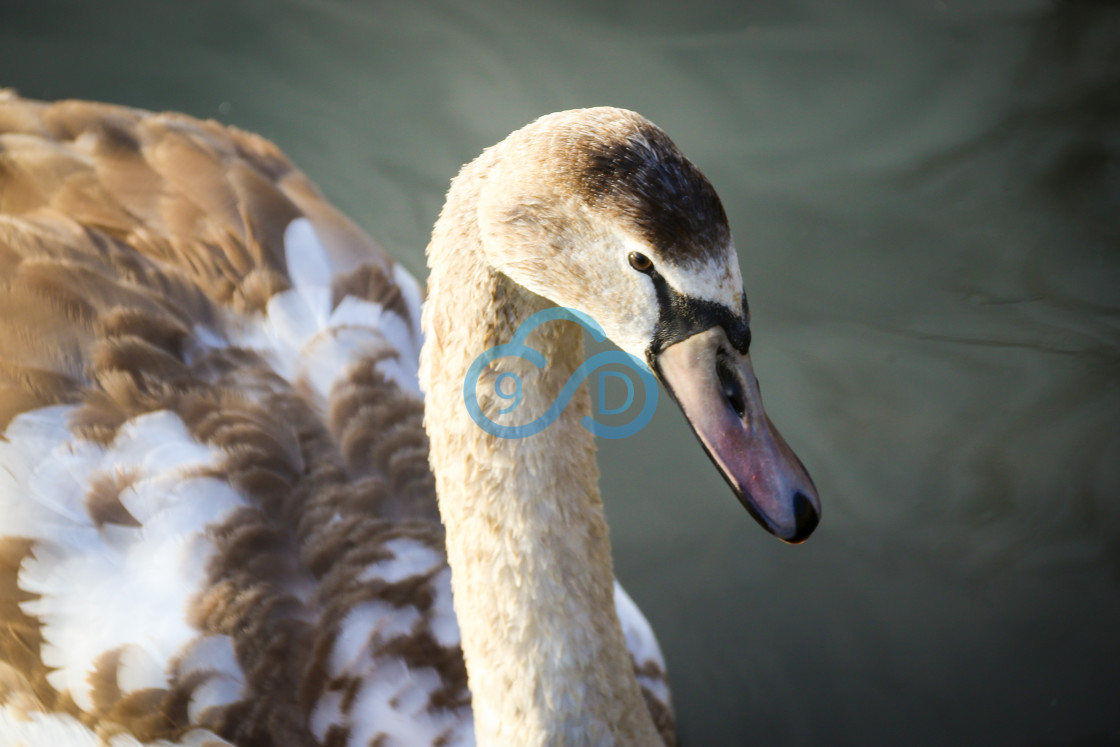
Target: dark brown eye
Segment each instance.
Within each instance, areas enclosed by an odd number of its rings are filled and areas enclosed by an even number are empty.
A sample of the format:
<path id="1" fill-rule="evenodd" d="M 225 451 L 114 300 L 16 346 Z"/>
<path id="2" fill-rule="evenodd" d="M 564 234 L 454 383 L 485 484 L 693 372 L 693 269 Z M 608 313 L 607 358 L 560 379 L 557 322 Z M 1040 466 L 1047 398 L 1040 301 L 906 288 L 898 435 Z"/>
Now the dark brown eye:
<path id="1" fill-rule="evenodd" d="M 653 262 L 646 256 L 638 252 L 631 252 L 628 256 L 629 263 L 634 269 L 644 273 L 649 273 L 653 268 Z"/>

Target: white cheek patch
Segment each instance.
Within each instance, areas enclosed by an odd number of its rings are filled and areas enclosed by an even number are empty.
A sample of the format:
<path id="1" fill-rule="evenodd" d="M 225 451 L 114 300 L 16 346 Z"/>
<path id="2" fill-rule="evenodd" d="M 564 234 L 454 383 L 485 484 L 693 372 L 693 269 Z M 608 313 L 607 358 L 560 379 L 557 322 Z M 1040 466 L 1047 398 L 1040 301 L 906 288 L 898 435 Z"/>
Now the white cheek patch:
<path id="1" fill-rule="evenodd" d="M 652 279 L 629 265 L 629 256 L 633 251 L 646 256 L 653 261 L 655 270 L 672 290 L 688 298 L 712 302 L 729 309 L 732 313 L 737 314 L 743 303 L 742 280 L 734 249 L 729 246 L 723 257 L 714 259 L 696 268 L 677 266 L 661 257 L 654 248 L 632 236 L 626 235 L 619 239 L 617 251 L 620 256 L 620 272 L 635 277 L 642 292 L 630 290 L 631 282 L 618 282 L 617 276 L 612 283 L 619 291 L 611 295 L 612 311 L 602 316 L 604 320 L 613 318 L 614 322 L 603 322 L 608 335 L 622 349 L 644 361 L 646 352 L 654 336 L 661 312 Z"/>
<path id="2" fill-rule="evenodd" d="M 726 262 L 715 262 L 701 265 L 699 269 L 685 269 L 674 267 L 666 267 L 664 275 L 671 286 L 686 297 L 713 302 L 736 312 L 743 307 L 743 286 L 739 267 L 732 252 L 730 259 Z"/>
<path id="3" fill-rule="evenodd" d="M 735 248 L 729 244 L 723 254 L 697 266 L 680 266 L 657 256 L 655 251 L 643 243 L 630 238 L 628 251 L 637 251 L 651 257 L 657 271 L 674 290 L 687 297 L 716 303 L 735 311 L 742 307 L 743 293 L 742 279 Z"/>
<path id="4" fill-rule="evenodd" d="M 610 316 L 604 315 L 604 319 L 611 320 L 603 323 L 604 329 L 610 339 L 624 351 L 644 362 L 659 319 L 659 310 L 656 295 L 648 278 L 640 275 L 637 279 L 638 292 L 611 297 L 612 302 L 616 304 Z"/>
<path id="5" fill-rule="evenodd" d="M 648 278 L 635 270 L 629 264 L 627 258 L 630 251 L 648 252 L 647 248 L 625 235 L 613 235 L 602 239 L 602 244 L 593 250 L 586 250 L 577 261 L 586 267 L 578 310 L 588 314 L 600 325 L 607 336 L 615 345 L 644 362 L 647 349 L 653 336 L 659 316 L 656 294 Z"/>

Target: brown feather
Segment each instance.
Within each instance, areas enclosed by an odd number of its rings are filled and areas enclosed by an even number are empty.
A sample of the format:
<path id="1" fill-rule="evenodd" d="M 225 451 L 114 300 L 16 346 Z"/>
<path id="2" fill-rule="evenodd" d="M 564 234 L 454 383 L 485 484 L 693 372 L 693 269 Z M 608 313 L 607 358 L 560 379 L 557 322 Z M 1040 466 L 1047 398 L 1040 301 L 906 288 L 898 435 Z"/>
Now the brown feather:
<path id="1" fill-rule="evenodd" d="M 192 624 L 203 634 L 229 635 L 247 681 L 244 701 L 205 711 L 201 725 L 240 743 L 312 744 L 307 711 L 328 683 L 312 676 L 349 605 L 381 594 L 356 579 L 383 541 L 402 532 L 427 538 L 435 550 L 443 547 L 430 480 L 411 479 L 410 494 L 424 520 L 403 529 L 382 517 L 401 513 L 387 498 L 398 471 L 377 458 L 378 475 L 351 480 L 336 434 L 327 431 L 307 400 L 252 352 L 229 348 L 186 359 L 196 324 L 221 332 L 229 312 L 258 313 L 273 295 L 291 286 L 283 248 L 287 224 L 301 215 L 311 219 L 333 259 L 349 270 L 364 267 L 352 290 L 407 317 L 407 307 L 392 279 L 392 263 L 368 238 L 324 201 L 316 188 L 270 143 L 257 136 L 178 114 L 157 114 L 87 102 L 38 103 L 0 91 L 0 430 L 20 413 L 57 402 L 79 404 L 70 426 L 83 437 L 108 445 L 124 422 L 160 408 L 179 414 L 195 438 L 228 454 L 216 474 L 249 501 L 214 529 L 208 589 L 192 605 Z M 105 652 L 92 673 L 94 713 L 81 713 L 65 694 L 52 691 L 40 658 L 39 623 L 17 605 L 30 597 L 18 585 L 19 567 L 35 546 L 31 540 L 0 537 L 0 671 L 0 701 L 27 698 L 39 708 L 69 711 L 105 737 L 127 732 L 141 739 L 178 738 L 185 728 L 190 695 L 207 677 L 194 673 L 173 679 L 170 688 L 124 693 L 116 686 L 121 651 Z M 85 505 L 95 527 L 139 525 L 119 499 L 134 477 L 126 472 L 96 475 L 87 488 Z M 418 403 L 381 378 L 367 381 L 392 408 L 379 418 L 393 438 L 424 450 Z M 342 594 L 319 593 L 320 622 L 291 594 L 291 586 L 320 575 Z M 375 442 L 347 448 L 352 463 L 368 458 Z M 336 516 L 354 541 L 334 546 Z M 464 675 L 449 687 L 466 699 Z M 458 648 L 444 654 L 462 667 Z"/>
<path id="2" fill-rule="evenodd" d="M 230 321 L 261 313 L 274 295 L 292 287 L 284 249 L 285 231 L 294 218 L 308 218 L 335 268 L 331 304 L 353 295 L 417 323 L 395 278 L 393 262 L 266 139 L 210 121 L 79 101 L 30 102 L 0 88 L 0 435 L 19 414 L 51 404 L 74 404 L 68 427 L 78 437 L 109 446 L 126 422 L 159 409 L 177 414 L 193 438 L 225 456 L 205 473 L 234 487 L 245 503 L 207 529 L 214 549 L 206 569 L 206 587 L 189 602 L 189 622 L 201 636 L 228 635 L 245 680 L 241 700 L 204 710 L 195 724 L 237 744 L 313 745 L 309 715 L 324 693 L 344 692 L 344 713 L 354 708 L 361 679 L 331 675 L 329 660 L 347 614 L 365 602 L 415 606 L 421 618 L 409 632 L 368 643 L 370 654 L 434 669 L 442 680 L 428 707 L 456 712 L 471 702 L 461 649 L 440 644 L 427 630 L 434 616 L 432 580 L 444 566 L 391 583 L 362 576 L 372 563 L 393 559 L 385 543 L 403 537 L 444 555 L 444 530 L 439 521 L 420 401 L 378 371 L 376 363 L 400 354 L 389 346 L 368 352 L 339 374 L 324 403 L 278 375 L 258 353 L 233 346 L 208 348 L 197 340 L 199 326 L 223 336 Z M 105 739 L 122 732 L 144 740 L 180 738 L 187 732 L 190 698 L 214 673 L 183 670 L 173 659 L 168 687 L 124 693 L 118 683 L 123 652 L 104 651 L 91 672 L 93 711 L 82 712 L 68 693 L 52 689 L 42 657 L 42 623 L 19 606 L 35 597 L 19 587 L 20 567 L 37 547 L 31 539 L 4 535 L 0 525 L 0 704 L 72 714 Z M 95 532 L 123 532 L 140 525 L 120 499 L 137 475 L 105 470 L 85 485 L 84 505 Z M 323 743 L 343 744 L 350 731 L 334 724 Z M 663 729 L 672 715 L 653 711 Z"/>

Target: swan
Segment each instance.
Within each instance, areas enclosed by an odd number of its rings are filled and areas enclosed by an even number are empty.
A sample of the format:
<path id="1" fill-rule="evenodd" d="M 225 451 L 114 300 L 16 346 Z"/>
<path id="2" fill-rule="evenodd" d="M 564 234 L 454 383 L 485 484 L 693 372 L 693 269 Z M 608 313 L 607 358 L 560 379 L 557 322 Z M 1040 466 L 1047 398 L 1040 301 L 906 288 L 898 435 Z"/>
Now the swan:
<path id="1" fill-rule="evenodd" d="M 510 439 L 484 424 L 526 424 L 546 413 L 583 361 L 583 329 L 589 324 L 660 379 L 739 500 L 768 531 L 788 542 L 803 542 L 819 521 L 820 501 L 805 469 L 764 413 L 749 357 L 750 325 L 738 260 L 716 191 L 661 130 L 637 113 L 605 106 L 543 116 L 482 153 L 454 178 L 429 242 L 427 298 L 415 280 L 329 203 L 274 145 L 251 133 L 186 116 L 80 101 L 36 102 L 3 90 L 0 106 L 0 745 L 647 745 L 676 743 L 665 663 L 649 624 L 615 580 L 598 481 L 588 387 L 580 387 L 547 429 Z M 554 317 L 522 333 L 548 365 L 511 355 L 486 365 L 472 388 L 464 377 L 481 354 L 509 342 L 527 320 L 552 308 Z M 520 382 L 521 406 L 507 412 L 510 376 Z M 484 420 L 467 411 L 472 396 Z"/>

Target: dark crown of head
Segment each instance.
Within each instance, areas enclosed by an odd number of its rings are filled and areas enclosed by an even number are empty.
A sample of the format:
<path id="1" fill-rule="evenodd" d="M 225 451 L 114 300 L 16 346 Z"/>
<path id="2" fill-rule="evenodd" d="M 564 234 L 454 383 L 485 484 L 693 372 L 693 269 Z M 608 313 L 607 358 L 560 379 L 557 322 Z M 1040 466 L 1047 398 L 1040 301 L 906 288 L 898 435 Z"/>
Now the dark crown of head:
<path id="1" fill-rule="evenodd" d="M 683 156 L 666 134 L 652 125 L 638 126 L 623 137 L 609 141 L 590 141 L 586 144 L 584 161 L 578 175 L 581 197 L 590 205 L 614 211 L 633 225 L 640 235 L 666 257 L 680 264 L 700 262 L 724 248 L 731 239 L 725 212 L 713 187 L 696 166 Z"/>

